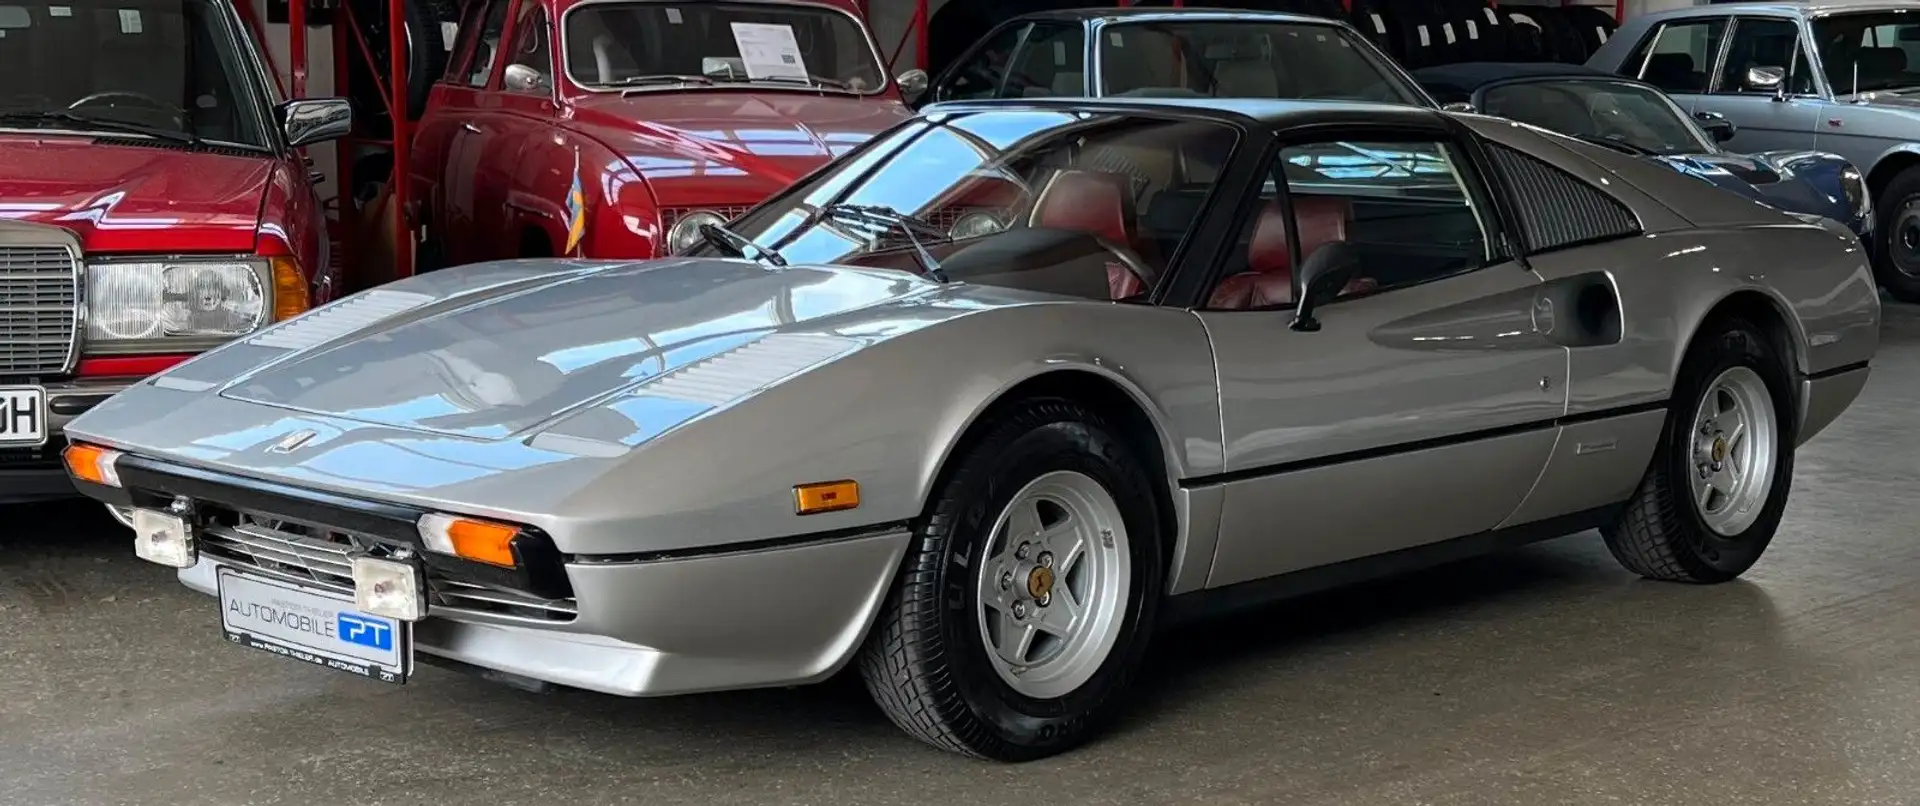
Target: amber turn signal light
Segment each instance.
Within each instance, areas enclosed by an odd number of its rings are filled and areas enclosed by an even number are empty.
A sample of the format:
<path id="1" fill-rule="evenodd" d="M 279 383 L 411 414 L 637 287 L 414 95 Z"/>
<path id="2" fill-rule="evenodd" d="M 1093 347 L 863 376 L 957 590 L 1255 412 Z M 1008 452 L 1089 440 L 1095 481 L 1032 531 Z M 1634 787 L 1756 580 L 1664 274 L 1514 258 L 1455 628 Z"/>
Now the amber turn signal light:
<path id="1" fill-rule="evenodd" d="M 310 310 L 311 300 L 306 279 L 297 262 L 292 257 L 273 257 L 269 259 L 272 270 L 274 296 L 273 300 L 274 310 L 273 321 L 282 321 Z"/>
<path id="2" fill-rule="evenodd" d="M 796 514 L 805 515 L 852 509 L 859 506 L 859 485 L 850 479 L 794 486 L 794 494 Z"/>
<path id="3" fill-rule="evenodd" d="M 474 561 L 509 568 L 516 566 L 511 543 L 521 533 L 518 527 L 503 523 L 480 519 L 438 514 L 429 514 L 421 517 L 418 523 L 418 530 L 426 546 L 432 550 Z"/>
<path id="4" fill-rule="evenodd" d="M 62 453 L 67 470 L 74 479 L 117 488 L 121 486 L 117 471 L 116 463 L 122 452 L 87 443 L 73 442 Z"/>

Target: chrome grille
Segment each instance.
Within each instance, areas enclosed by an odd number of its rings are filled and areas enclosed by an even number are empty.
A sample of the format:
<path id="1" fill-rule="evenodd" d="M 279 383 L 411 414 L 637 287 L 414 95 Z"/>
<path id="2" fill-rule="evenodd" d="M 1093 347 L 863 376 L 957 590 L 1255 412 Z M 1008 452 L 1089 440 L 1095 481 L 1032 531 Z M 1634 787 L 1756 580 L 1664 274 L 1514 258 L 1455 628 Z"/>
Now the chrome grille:
<path id="1" fill-rule="evenodd" d="M 228 565 L 244 567 L 282 579 L 311 585 L 347 596 L 353 595 L 350 554 L 359 550 L 379 557 L 390 552 L 388 548 L 371 540 L 309 524 L 298 523 L 263 514 L 242 512 L 232 524 L 213 523 L 200 534 L 200 550 Z M 430 568 L 427 577 L 429 605 L 438 615 L 451 615 L 450 611 L 484 612 L 551 621 L 571 621 L 577 617 L 577 605 L 573 599 L 549 600 L 450 578 Z"/>
<path id="2" fill-rule="evenodd" d="M 65 246 L 0 245 L 0 375 L 62 374 L 69 369 L 77 334 L 78 317 L 77 256 Z"/>

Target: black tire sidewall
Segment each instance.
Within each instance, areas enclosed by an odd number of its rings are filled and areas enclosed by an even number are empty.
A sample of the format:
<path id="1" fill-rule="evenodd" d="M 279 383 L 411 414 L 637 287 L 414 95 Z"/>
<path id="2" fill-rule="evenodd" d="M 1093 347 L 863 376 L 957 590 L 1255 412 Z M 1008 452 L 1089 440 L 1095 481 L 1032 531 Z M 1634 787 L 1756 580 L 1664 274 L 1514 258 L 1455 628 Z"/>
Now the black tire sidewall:
<path id="1" fill-rule="evenodd" d="M 1727 319 L 1698 344 L 1683 363 L 1668 427 L 1665 463 L 1677 515 L 1688 538 L 1684 547 L 1691 561 L 1710 576 L 1731 579 L 1752 566 L 1767 548 L 1783 517 L 1791 484 L 1796 425 L 1787 360 L 1778 344 L 1752 323 L 1738 319 Z M 1776 459 L 1765 502 L 1755 521 L 1737 536 L 1724 537 L 1708 527 L 1692 495 L 1690 479 L 1693 419 L 1709 385 L 1728 369 L 1744 366 L 1753 370 L 1765 381 L 1774 410 Z"/>
<path id="2" fill-rule="evenodd" d="M 1110 711 L 1111 696 L 1125 688 L 1142 658 L 1161 594 L 1163 567 L 1157 500 L 1144 470 L 1125 445 L 1095 420 L 1058 419 L 1031 427 L 1016 427 L 1033 421 L 1024 416 L 976 449 L 982 465 L 955 479 L 957 486 L 941 503 L 952 511 L 934 513 L 934 521 L 952 518 L 939 584 L 940 631 L 961 701 L 1006 747 L 992 755 L 1010 758 L 1039 757 L 1071 745 L 1092 732 Z M 1119 507 L 1127 533 L 1133 571 L 1122 631 L 1101 668 L 1089 681 L 1064 697 L 1044 701 L 1020 695 L 998 676 L 979 630 L 976 576 L 997 519 L 1015 493 L 1042 474 L 1061 470 L 1083 473 L 1103 486 Z"/>
<path id="3" fill-rule="evenodd" d="M 1890 180 L 1875 201 L 1877 219 L 1875 223 L 1873 264 L 1876 282 L 1897 300 L 1911 303 L 1920 302 L 1920 277 L 1902 272 L 1895 264 L 1893 254 L 1894 225 L 1901 208 L 1911 201 L 1920 201 L 1920 166 L 1907 168 Z"/>

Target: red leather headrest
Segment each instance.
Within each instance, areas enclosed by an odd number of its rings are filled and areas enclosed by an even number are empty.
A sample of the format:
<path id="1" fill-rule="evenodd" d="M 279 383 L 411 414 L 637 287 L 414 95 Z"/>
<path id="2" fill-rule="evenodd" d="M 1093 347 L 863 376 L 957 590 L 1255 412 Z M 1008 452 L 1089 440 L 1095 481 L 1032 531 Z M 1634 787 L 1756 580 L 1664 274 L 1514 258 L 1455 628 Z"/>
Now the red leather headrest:
<path id="1" fill-rule="evenodd" d="M 1344 240 L 1351 206 L 1346 199 L 1321 196 L 1294 196 L 1292 200 L 1301 243 L 1300 252 L 1303 260 L 1324 244 Z M 1292 258 L 1286 227 L 1286 217 L 1277 198 L 1260 209 L 1249 247 L 1249 267 L 1252 272 L 1291 274 Z"/>
<path id="2" fill-rule="evenodd" d="M 1075 170 L 1058 171 L 1040 194 L 1030 215 L 1029 226 L 1082 231 L 1104 238 L 1116 245 L 1126 247 L 1131 245 L 1136 217 L 1132 208 L 1132 195 L 1128 190 L 1130 183 L 1125 175 Z"/>

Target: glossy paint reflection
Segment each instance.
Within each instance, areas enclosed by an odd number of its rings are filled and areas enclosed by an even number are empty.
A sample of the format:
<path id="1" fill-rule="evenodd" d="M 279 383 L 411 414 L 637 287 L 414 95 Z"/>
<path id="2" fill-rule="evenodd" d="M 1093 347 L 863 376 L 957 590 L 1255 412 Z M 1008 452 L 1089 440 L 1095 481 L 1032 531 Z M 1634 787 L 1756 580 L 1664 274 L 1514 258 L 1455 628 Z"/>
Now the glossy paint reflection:
<path id="1" fill-rule="evenodd" d="M 566 415 L 578 407 L 747 344 L 782 329 L 816 322 L 932 286 L 902 273 L 797 268 L 775 272 L 746 261 L 677 260 L 647 264 L 622 264 L 599 271 L 556 278 L 540 288 L 500 294 L 264 371 L 228 392 L 230 396 L 358 421 L 484 439 L 501 439 Z M 650 415 L 634 422 L 632 430 L 642 433 L 661 421 Z"/>

